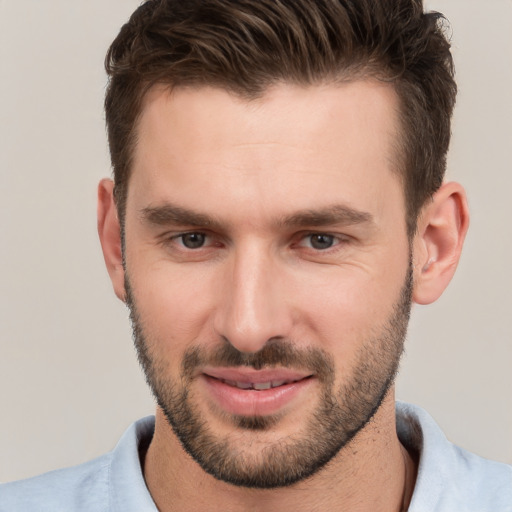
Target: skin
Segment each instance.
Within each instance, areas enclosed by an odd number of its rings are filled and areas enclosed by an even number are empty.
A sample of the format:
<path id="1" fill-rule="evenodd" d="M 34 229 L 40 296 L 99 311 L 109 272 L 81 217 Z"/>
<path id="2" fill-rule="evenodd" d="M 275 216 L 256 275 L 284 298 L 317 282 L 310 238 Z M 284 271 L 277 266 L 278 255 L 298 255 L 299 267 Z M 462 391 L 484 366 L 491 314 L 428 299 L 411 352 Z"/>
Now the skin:
<path id="1" fill-rule="evenodd" d="M 131 288 L 155 358 L 171 379 L 178 377 L 184 352 L 193 344 L 212 350 L 224 339 L 242 353 L 255 354 L 272 338 L 292 340 L 299 349 L 320 348 L 333 358 L 336 389 L 349 379 L 358 363 L 358 349 L 387 323 L 407 275 L 412 247 L 414 280 L 413 301 L 426 304 L 436 300 L 450 281 L 457 264 L 469 220 L 463 187 L 454 183 L 445 184 L 420 213 L 417 233 L 411 242 L 407 238 L 403 188 L 396 170 L 394 143 L 398 133 L 398 100 L 391 85 L 370 81 L 302 88 L 286 84 L 275 86 L 261 98 L 249 102 L 214 88 L 176 89 L 153 88 L 148 94 L 143 105 L 128 192 L 125 231 L 126 270 L 122 263 L 119 223 L 109 179 L 99 185 L 98 225 L 106 262 L 117 296 L 125 301 L 125 270 L 129 275 Z M 233 486 L 207 475 L 181 447 L 161 410 L 157 409 L 155 434 L 146 457 L 144 471 L 148 487 L 160 511 L 183 510 L 309 511 L 330 509 L 396 511 L 410 499 L 416 471 L 413 459 L 402 447 L 396 435 L 393 386 L 375 416 L 327 466 L 310 478 L 286 488 L 257 490 Z M 251 460 L 264 446 L 299 434 L 318 405 L 320 389 L 313 381 L 280 410 L 279 420 L 272 429 L 261 431 L 236 430 L 231 443 Z M 195 404 L 214 433 L 221 437 L 233 435 L 233 423 L 211 403 L 208 391 L 198 378 L 190 384 Z M 215 224 L 183 223 L 148 215 L 148 211 L 162 211 L 163 205 L 173 205 L 215 220 Z M 360 214 L 358 221 L 347 215 L 313 221 L 298 214 L 335 206 Z M 207 233 L 207 245 L 195 250 L 185 248 L 180 234 L 194 231 Z M 313 232 L 333 235 L 333 246 L 323 251 L 311 246 Z"/>

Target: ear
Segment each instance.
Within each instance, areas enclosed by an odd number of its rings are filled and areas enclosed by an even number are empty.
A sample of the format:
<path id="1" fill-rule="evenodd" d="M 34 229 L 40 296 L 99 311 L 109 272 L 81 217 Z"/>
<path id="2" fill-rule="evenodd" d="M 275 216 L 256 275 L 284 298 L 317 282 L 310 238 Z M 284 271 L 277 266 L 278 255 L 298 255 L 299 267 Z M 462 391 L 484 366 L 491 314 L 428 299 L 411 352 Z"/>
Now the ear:
<path id="1" fill-rule="evenodd" d="M 121 230 L 115 202 L 113 194 L 114 184 L 112 180 L 108 179 L 104 179 L 99 182 L 98 191 L 97 218 L 97 224 L 99 236 L 107 269 L 111 279 L 115 293 L 120 300 L 125 301 L 124 273 L 121 240 Z"/>
<path id="2" fill-rule="evenodd" d="M 413 301 L 419 304 L 430 304 L 439 298 L 449 283 L 454 274 L 459 261 L 465 236 L 469 225 L 469 211 L 465 191 L 459 183 L 444 183 L 436 193 L 433 198 L 423 209 L 418 219 L 417 232 L 414 239 L 413 246 L 414 280 Z"/>

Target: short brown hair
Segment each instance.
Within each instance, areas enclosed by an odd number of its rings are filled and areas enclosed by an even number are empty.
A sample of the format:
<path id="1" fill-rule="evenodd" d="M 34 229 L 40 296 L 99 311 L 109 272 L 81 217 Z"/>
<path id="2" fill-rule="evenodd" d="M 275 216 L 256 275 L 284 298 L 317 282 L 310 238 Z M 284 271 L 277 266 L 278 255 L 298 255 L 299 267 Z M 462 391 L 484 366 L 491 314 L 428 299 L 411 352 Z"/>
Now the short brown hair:
<path id="1" fill-rule="evenodd" d="M 414 233 L 418 213 L 425 202 L 442 185 L 450 136 L 450 122 L 456 95 L 456 87 L 450 45 L 445 35 L 446 21 L 440 13 L 424 13 L 422 0 L 147 0 L 134 13 L 109 48 L 105 63 L 109 81 L 105 102 L 107 128 L 115 183 L 115 196 L 120 218 L 123 223 L 132 156 L 136 142 L 136 129 L 145 93 L 155 84 L 165 84 L 171 87 L 211 85 L 222 88 L 248 98 L 260 97 L 271 84 L 285 82 L 306 85 L 371 77 L 393 83 L 401 104 L 400 172 L 404 181 L 408 231 Z"/>

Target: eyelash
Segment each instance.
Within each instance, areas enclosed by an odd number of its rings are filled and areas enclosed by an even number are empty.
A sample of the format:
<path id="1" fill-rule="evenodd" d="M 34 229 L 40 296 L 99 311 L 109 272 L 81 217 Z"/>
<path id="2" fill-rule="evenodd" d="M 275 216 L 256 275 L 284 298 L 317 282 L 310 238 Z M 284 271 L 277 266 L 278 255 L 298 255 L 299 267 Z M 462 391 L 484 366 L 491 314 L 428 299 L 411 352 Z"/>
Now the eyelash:
<path id="1" fill-rule="evenodd" d="M 313 233 L 308 233 L 302 236 L 298 244 L 297 245 L 301 246 L 301 244 L 307 240 L 309 240 L 309 246 L 308 248 L 313 250 L 316 252 L 327 252 L 331 250 L 335 250 L 339 245 L 347 240 L 338 235 L 334 235 L 329 233 L 319 232 L 311 232 Z M 333 243 L 328 247 L 322 248 L 314 247 L 313 237 L 321 238 L 325 238 L 329 239 Z"/>
<path id="2" fill-rule="evenodd" d="M 313 251 L 316 253 L 330 253 L 340 248 L 339 246 L 346 244 L 348 241 L 348 236 L 337 235 L 326 232 L 308 232 L 299 234 L 296 238 L 298 242 L 293 242 L 292 247 L 303 247 Z M 198 251 L 201 249 L 207 249 L 215 245 L 222 246 L 222 242 L 206 244 L 207 239 L 213 239 L 214 237 L 206 232 L 202 231 L 189 231 L 176 234 L 166 239 L 165 244 L 177 242 L 180 244 L 179 250 L 190 252 Z M 198 235 L 204 238 L 204 244 L 194 248 L 185 246 L 184 237 L 193 235 Z M 325 237 L 332 240 L 332 245 L 323 249 L 312 247 L 315 244 L 310 241 L 312 237 Z M 309 246 L 304 246 L 303 243 L 309 239 Z"/>

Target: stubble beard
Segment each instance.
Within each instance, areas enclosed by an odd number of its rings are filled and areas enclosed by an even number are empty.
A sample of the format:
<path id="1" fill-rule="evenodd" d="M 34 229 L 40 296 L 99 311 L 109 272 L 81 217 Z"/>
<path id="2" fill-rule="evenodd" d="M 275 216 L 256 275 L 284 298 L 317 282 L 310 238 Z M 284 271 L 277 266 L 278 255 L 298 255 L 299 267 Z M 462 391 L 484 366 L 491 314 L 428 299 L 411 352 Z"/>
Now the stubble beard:
<path id="1" fill-rule="evenodd" d="M 126 302 L 130 310 L 134 341 L 139 361 L 158 404 L 186 452 L 208 473 L 220 480 L 237 486 L 266 489 L 288 486 L 303 480 L 316 473 L 337 455 L 370 421 L 381 405 L 396 377 L 406 335 L 411 306 L 412 286 L 412 271 L 410 267 L 399 297 L 384 328 L 361 346 L 356 358 L 357 363 L 350 378 L 335 389 L 335 366 L 331 356 L 320 348 L 298 349 L 291 340 L 271 339 L 259 352 L 252 354 L 239 353 L 226 339 L 214 353 L 198 346 L 191 347 L 185 351 L 181 366 L 181 375 L 175 380 L 170 379 L 164 362 L 154 357 L 149 347 L 157 340 L 148 342 L 127 275 L 126 280 Z M 201 418 L 201 412 L 190 393 L 193 377 L 199 368 L 206 365 L 243 366 L 255 368 L 288 367 L 313 372 L 322 390 L 317 408 L 310 416 L 303 430 L 287 438 L 258 447 L 257 454 L 244 452 L 245 444 L 238 446 L 229 435 L 222 437 L 214 433 L 206 421 Z M 279 416 L 231 416 L 230 420 L 237 431 L 267 431 L 279 423 Z"/>

